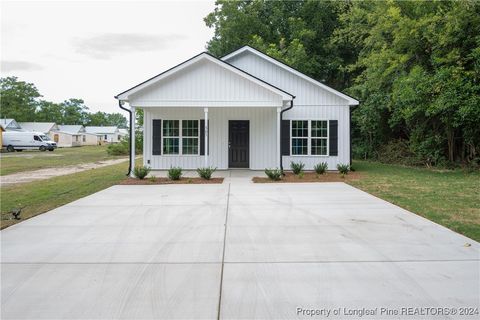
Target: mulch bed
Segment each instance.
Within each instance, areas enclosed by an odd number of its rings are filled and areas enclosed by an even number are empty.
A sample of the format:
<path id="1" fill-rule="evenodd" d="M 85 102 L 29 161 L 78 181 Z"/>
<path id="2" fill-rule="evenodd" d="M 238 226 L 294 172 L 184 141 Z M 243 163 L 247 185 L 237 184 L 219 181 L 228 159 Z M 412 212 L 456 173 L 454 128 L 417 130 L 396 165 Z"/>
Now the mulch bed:
<path id="1" fill-rule="evenodd" d="M 350 172 L 343 177 L 340 173 L 334 172 L 328 172 L 322 175 L 319 175 L 314 172 L 304 172 L 303 178 L 290 172 L 285 172 L 286 175 L 279 181 L 274 181 L 266 177 L 255 177 L 252 179 L 254 183 L 292 183 L 299 182 L 297 183 L 312 182 L 343 182 L 353 180 L 357 180 L 361 178 L 361 174 L 354 172 Z"/>
<path id="2" fill-rule="evenodd" d="M 154 180 L 147 178 L 142 180 L 134 178 L 128 178 L 118 183 L 121 185 L 153 185 L 176 184 L 221 184 L 224 178 L 212 178 L 208 180 L 201 178 L 196 177 L 190 178 L 186 177 L 178 180 L 171 180 L 165 177 L 158 177 Z"/>

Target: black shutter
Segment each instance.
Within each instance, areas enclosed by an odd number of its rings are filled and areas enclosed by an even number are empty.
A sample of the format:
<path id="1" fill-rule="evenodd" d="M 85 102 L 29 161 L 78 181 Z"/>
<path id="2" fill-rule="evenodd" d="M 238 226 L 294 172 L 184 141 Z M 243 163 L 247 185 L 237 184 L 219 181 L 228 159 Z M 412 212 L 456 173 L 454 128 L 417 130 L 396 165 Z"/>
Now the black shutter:
<path id="1" fill-rule="evenodd" d="M 162 133 L 162 120 L 158 119 L 154 119 L 153 121 L 152 128 L 152 155 L 161 155 L 161 151 Z"/>
<path id="2" fill-rule="evenodd" d="M 290 155 L 290 120 L 282 120 L 281 127 L 281 155 Z"/>
<path id="3" fill-rule="evenodd" d="M 329 123 L 329 155 L 332 156 L 337 156 L 338 154 L 338 120 L 330 120 Z"/>
<path id="4" fill-rule="evenodd" d="M 200 119 L 200 155 L 205 155 L 205 121 L 204 119 Z M 210 146 L 208 146 L 207 154 L 209 154 L 209 150 Z M 210 125 L 209 124 L 209 120 L 208 121 L 208 125 Z M 210 126 L 208 126 L 208 129 L 209 131 L 209 127 Z"/>

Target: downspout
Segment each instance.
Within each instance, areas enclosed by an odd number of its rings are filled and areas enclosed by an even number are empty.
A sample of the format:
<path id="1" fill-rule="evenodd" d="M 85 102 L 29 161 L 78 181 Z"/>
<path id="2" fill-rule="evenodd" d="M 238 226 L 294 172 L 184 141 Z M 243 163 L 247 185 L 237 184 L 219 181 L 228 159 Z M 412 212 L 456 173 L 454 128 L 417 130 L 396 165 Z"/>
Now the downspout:
<path id="1" fill-rule="evenodd" d="M 291 101 L 290 102 L 290 107 L 289 107 L 285 109 L 280 112 L 280 140 L 283 135 L 282 131 L 283 125 L 282 127 L 283 119 L 283 113 L 293 108 L 293 99 L 295 99 L 295 96 L 293 96 Z M 283 173 L 283 157 L 281 147 L 280 149 L 280 168 Z"/>
<path id="2" fill-rule="evenodd" d="M 353 133 L 352 128 L 352 112 L 358 108 L 358 105 L 350 106 L 349 119 L 350 134 L 349 137 L 350 159 L 350 163 L 349 164 L 351 168 L 352 164 L 352 160 L 353 158 L 352 151 L 352 137 Z"/>
<path id="3" fill-rule="evenodd" d="M 129 149 L 131 148 L 132 142 L 133 122 L 132 112 L 131 110 L 124 107 L 123 108 L 123 103 L 120 99 L 119 102 L 119 107 L 129 113 Z M 132 153 L 130 149 L 129 154 L 129 164 L 128 171 L 126 175 L 129 176 L 132 170 Z"/>

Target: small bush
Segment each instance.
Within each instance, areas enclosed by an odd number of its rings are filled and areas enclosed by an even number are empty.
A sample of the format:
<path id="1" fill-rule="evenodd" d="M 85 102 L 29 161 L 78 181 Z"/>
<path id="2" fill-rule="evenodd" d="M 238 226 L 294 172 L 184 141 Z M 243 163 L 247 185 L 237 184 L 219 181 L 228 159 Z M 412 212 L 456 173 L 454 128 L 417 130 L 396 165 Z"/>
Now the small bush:
<path id="1" fill-rule="evenodd" d="M 212 176 L 213 172 L 217 171 L 216 170 L 216 168 L 208 167 L 205 167 L 201 168 L 197 168 L 197 172 L 200 177 L 207 180 L 210 180 Z"/>
<path id="2" fill-rule="evenodd" d="M 303 171 L 305 164 L 301 162 L 295 163 L 297 162 L 291 162 L 290 166 L 294 174 L 298 175 L 299 173 L 303 172 Z"/>
<path id="3" fill-rule="evenodd" d="M 337 167 L 338 171 L 343 175 L 341 176 L 347 175 L 350 170 L 350 166 L 347 164 L 338 164 Z"/>
<path id="4" fill-rule="evenodd" d="M 325 174 L 327 169 L 328 169 L 328 164 L 326 162 L 322 162 L 317 164 L 314 166 L 314 171 L 318 174 Z"/>
<path id="5" fill-rule="evenodd" d="M 156 177 L 152 175 L 153 176 L 149 177 L 150 182 L 155 183 L 156 181 Z"/>
<path id="6" fill-rule="evenodd" d="M 171 167 L 168 171 L 168 178 L 171 180 L 179 180 L 181 178 L 182 174 L 182 168 L 178 167 Z"/>
<path id="7" fill-rule="evenodd" d="M 274 180 L 272 181 L 277 181 L 281 179 L 281 178 L 283 174 L 281 169 L 276 168 L 274 169 L 265 169 L 265 173 L 269 179 Z"/>
<path id="8" fill-rule="evenodd" d="M 298 176 L 299 179 L 303 179 L 304 177 L 304 172 L 303 171 L 299 173 Z"/>
<path id="9" fill-rule="evenodd" d="M 136 166 L 133 170 L 134 175 L 139 179 L 143 179 L 149 174 L 151 170 L 149 167 L 143 166 Z"/>
<path id="10" fill-rule="evenodd" d="M 107 147 L 107 151 L 108 155 L 118 156 L 119 155 L 127 155 L 129 154 L 129 150 L 128 143 L 127 144 L 121 143 L 117 143 L 115 144 L 109 144 Z"/>

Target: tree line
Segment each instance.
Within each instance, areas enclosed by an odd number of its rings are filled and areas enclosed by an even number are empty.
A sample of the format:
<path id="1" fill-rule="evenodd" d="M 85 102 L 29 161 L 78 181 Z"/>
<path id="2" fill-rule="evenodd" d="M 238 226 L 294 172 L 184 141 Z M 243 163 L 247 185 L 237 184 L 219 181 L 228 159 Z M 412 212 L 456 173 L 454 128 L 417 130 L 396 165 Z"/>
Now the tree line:
<path id="1" fill-rule="evenodd" d="M 127 128 L 127 119 L 120 113 L 110 113 L 100 112 L 91 113 L 82 99 L 71 98 L 60 103 L 53 102 L 41 99 L 42 96 L 34 84 L 21 81 L 16 77 L 6 77 L 0 79 L 1 106 L 0 111 L 0 118 L 12 118 L 19 122 L 55 122 L 55 124 L 97 126 L 116 126 L 122 128 Z"/>
<path id="2" fill-rule="evenodd" d="M 222 56 L 246 44 L 250 45 L 286 63 L 308 75 L 360 100 L 360 106 L 353 111 L 352 120 L 353 148 L 354 156 L 408 164 L 445 165 L 456 163 L 480 164 L 480 2 L 474 1 L 286 1 L 233 1 L 217 0 L 215 10 L 204 19 L 207 26 L 214 29 L 214 35 L 207 45 L 208 51 L 217 56 Z"/>

